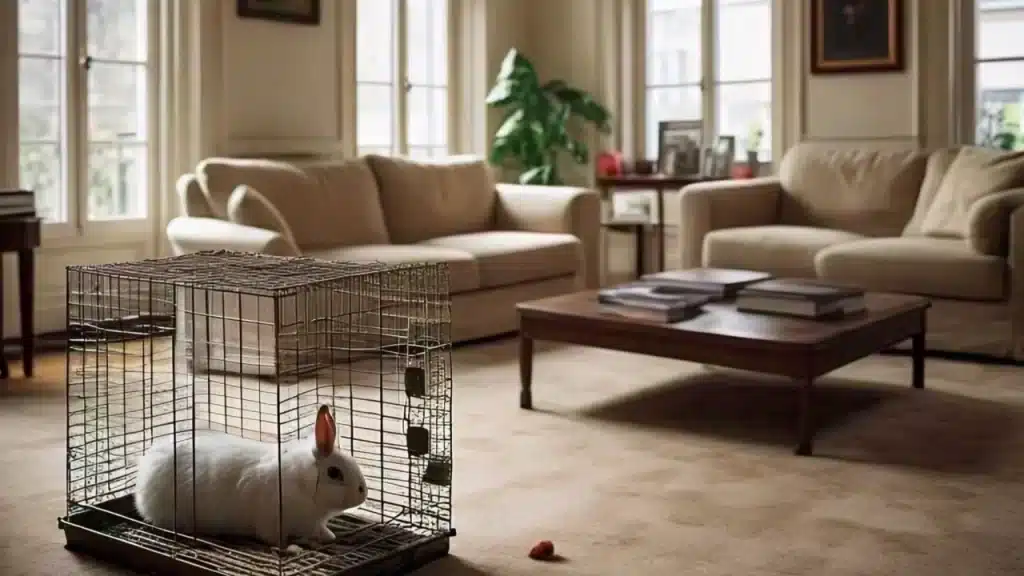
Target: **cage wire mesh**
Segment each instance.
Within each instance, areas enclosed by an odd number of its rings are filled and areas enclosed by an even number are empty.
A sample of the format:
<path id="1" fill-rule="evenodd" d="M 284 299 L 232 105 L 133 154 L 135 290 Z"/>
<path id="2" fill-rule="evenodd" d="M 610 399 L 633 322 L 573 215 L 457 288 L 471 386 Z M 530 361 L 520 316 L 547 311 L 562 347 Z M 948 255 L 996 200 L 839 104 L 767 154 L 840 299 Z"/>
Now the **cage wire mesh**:
<path id="1" fill-rule="evenodd" d="M 134 262 L 67 268 L 67 516 L 61 520 L 71 544 L 70 528 L 85 528 L 131 553 L 145 553 L 210 574 L 283 575 L 338 575 L 442 541 L 454 534 L 451 523 L 452 430 L 451 411 L 450 298 L 445 264 L 344 263 L 218 251 Z M 320 404 L 333 406 L 340 446 L 357 460 L 367 481 L 367 502 L 328 523 L 338 540 L 326 546 L 287 555 L 262 544 L 159 529 L 140 520 L 132 502 L 139 458 L 154 441 L 172 435 L 177 442 L 211 430 L 274 444 L 293 441 L 310 433 Z"/>

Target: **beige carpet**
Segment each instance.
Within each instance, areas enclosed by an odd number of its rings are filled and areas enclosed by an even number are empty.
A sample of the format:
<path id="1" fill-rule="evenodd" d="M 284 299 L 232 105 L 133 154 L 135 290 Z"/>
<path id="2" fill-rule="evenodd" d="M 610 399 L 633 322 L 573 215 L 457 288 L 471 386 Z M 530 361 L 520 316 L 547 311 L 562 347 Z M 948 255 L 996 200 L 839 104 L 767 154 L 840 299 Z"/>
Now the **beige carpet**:
<path id="1" fill-rule="evenodd" d="M 695 365 L 574 347 L 540 346 L 534 368 L 537 412 L 517 408 L 517 372 L 514 341 L 460 348 L 455 354 L 456 398 L 455 537 L 451 557 L 418 572 L 425 576 L 581 574 L 585 575 L 862 576 L 1011 575 L 1024 571 L 1024 369 L 928 361 L 928 390 L 909 389 L 909 360 L 897 357 L 874 357 L 837 372 L 820 394 L 822 426 L 815 458 L 791 455 L 795 394 L 783 383 L 706 370 Z M 66 552 L 55 521 L 64 509 L 64 401 L 62 360 L 45 357 L 34 381 L 13 380 L 0 386 L 0 575 L 119 574 L 123 573 Z M 525 557 L 537 539 L 552 539 L 565 561 L 542 565 Z"/>

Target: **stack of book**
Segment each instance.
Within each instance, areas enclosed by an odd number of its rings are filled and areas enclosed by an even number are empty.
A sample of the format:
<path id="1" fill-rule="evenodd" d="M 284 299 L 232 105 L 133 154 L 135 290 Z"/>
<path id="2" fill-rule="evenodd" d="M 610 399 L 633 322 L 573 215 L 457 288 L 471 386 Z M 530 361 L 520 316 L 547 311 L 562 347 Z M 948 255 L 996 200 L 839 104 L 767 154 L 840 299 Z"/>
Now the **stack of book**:
<path id="1" fill-rule="evenodd" d="M 738 291 L 736 299 L 736 306 L 739 311 L 785 315 L 813 319 L 839 317 L 865 311 L 864 290 L 854 287 L 830 284 L 812 280 L 794 279 L 772 279 L 749 285 Z"/>
<path id="2" fill-rule="evenodd" d="M 701 306 L 711 300 L 709 296 L 696 293 L 666 292 L 653 285 L 640 281 L 603 289 L 598 292 L 598 302 L 609 306 L 613 312 L 625 316 L 639 319 L 670 323 L 679 322 L 692 318 L 701 312 Z"/>
<path id="3" fill-rule="evenodd" d="M 755 271 L 708 268 L 697 268 L 693 269 L 668 271 L 645 275 L 642 280 L 647 283 L 653 285 L 666 292 L 675 292 L 704 294 L 715 300 L 731 299 L 745 286 L 772 278 L 770 274 Z"/>
<path id="4" fill-rule="evenodd" d="M 22 190 L 14 190 L 0 189 L 0 219 L 35 217 L 36 213 L 34 194 L 32 191 Z"/>

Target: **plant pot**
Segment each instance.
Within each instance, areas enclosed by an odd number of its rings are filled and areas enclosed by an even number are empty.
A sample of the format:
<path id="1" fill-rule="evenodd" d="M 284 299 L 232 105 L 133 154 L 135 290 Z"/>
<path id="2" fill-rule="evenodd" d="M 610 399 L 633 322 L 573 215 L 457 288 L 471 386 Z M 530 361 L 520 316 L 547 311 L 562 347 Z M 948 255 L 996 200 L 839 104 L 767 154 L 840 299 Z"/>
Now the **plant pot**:
<path id="1" fill-rule="evenodd" d="M 747 151 L 747 164 L 750 169 L 751 173 L 756 177 L 759 173 L 760 164 L 757 151 Z"/>

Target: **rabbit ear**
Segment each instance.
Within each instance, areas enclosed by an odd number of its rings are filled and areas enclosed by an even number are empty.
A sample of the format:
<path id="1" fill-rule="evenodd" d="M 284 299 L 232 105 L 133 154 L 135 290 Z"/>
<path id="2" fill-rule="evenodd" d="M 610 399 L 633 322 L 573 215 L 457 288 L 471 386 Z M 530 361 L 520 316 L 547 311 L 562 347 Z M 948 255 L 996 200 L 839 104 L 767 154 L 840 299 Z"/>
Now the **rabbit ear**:
<path id="1" fill-rule="evenodd" d="M 322 456 L 329 456 L 334 450 L 336 438 L 336 429 L 335 422 L 331 414 L 329 406 L 323 404 L 319 409 L 316 420 L 315 429 L 315 441 L 318 452 Z"/>

